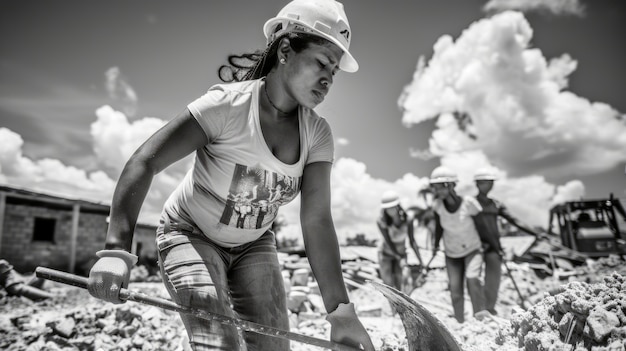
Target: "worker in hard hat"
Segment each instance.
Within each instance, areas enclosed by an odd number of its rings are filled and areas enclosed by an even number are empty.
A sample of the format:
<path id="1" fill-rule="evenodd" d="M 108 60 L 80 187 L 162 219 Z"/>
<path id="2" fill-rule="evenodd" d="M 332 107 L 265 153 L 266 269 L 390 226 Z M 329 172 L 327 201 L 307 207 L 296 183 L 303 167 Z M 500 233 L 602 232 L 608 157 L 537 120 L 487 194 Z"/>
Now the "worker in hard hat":
<path id="1" fill-rule="evenodd" d="M 443 238 L 444 244 L 445 259 L 454 316 L 458 322 L 463 323 L 465 319 L 464 306 L 464 285 L 466 282 L 475 318 L 482 319 L 490 314 L 485 309 L 485 301 L 483 285 L 481 279 L 483 260 L 481 249 L 481 241 L 474 222 L 475 216 L 483 210 L 477 200 L 470 196 L 460 196 L 456 193 L 455 188 L 458 178 L 457 174 L 445 166 L 441 166 L 434 169 L 430 177 L 430 185 L 435 195 L 433 203 L 433 208 L 435 215 L 435 239 L 433 255 L 437 253 L 441 238 Z"/>
<path id="2" fill-rule="evenodd" d="M 386 192 L 382 195 L 380 215 L 377 220 L 377 224 L 383 238 L 378 247 L 379 273 L 381 278 L 385 284 L 402 291 L 409 292 L 410 287 L 404 287 L 402 283 L 406 280 L 403 274 L 408 274 L 407 267 L 408 267 L 407 258 L 407 238 L 411 247 L 420 260 L 419 251 L 414 238 L 412 220 L 407 214 L 400 203 L 398 194 L 395 191 L 391 190 Z"/>
<path id="3" fill-rule="evenodd" d="M 312 272 L 319 286 L 330 327 L 329 340 L 369 351 L 375 350 L 371 338 L 359 319 L 344 282 L 337 236 L 331 212 L 331 173 L 334 160 L 334 141 L 329 123 L 317 114 L 315 108 L 325 100 L 340 72 L 356 72 L 359 64 L 348 51 L 353 34 L 342 3 L 334 0 L 292 0 L 262 26 L 267 40 L 260 50 L 227 56 L 227 62 L 218 69 L 218 77 L 224 83 L 211 86 L 206 93 L 191 102 L 174 118 L 147 139 L 127 161 L 114 192 L 105 249 L 97 252 L 99 258 L 89 272 L 88 290 L 92 296 L 114 303 L 123 303 L 119 290 L 128 285 L 130 269 L 137 263 L 137 257 L 130 253 L 133 241 L 133 229 L 154 177 L 168 166 L 190 154 L 196 156 L 193 166 L 164 204 L 157 230 L 156 240 L 163 282 L 174 301 L 191 309 L 224 315 L 283 330 L 289 330 L 287 299 L 277 253 L 275 234 L 271 229 L 280 208 L 300 196 L 300 214 L 302 235 Z M 290 347 L 288 338 L 274 338 L 215 321 L 208 321 L 193 314 L 179 313 L 193 351 L 216 350 L 242 350 L 288 351 Z M 260 213 L 260 200 L 267 200 L 267 209 Z"/>
<path id="4" fill-rule="evenodd" d="M 498 217 L 502 218 L 517 228 L 529 234 L 536 236 L 540 236 L 540 234 L 519 222 L 516 218 L 511 215 L 504 204 L 488 196 L 494 185 L 494 181 L 497 180 L 497 174 L 492 167 L 478 169 L 475 173 L 474 178 L 478 191 L 476 198 L 483 210 L 477 215 L 476 225 L 483 244 L 483 253 L 485 264 L 485 277 L 484 281 L 485 291 L 485 307 L 493 315 L 497 314 L 495 307 L 497 300 L 502 272 L 502 265 L 504 257 L 504 252 L 500 240 L 500 234 L 498 224 Z"/>

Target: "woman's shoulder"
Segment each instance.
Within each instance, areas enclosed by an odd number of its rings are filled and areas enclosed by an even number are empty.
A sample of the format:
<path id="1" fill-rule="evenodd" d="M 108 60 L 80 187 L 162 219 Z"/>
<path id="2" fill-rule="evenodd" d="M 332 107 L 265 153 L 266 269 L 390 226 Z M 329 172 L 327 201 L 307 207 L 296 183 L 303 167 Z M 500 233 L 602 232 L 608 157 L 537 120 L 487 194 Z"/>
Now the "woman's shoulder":
<path id="1" fill-rule="evenodd" d="M 441 208 L 442 208 L 442 204 L 443 204 L 441 199 L 434 199 L 431 206 L 434 211 L 438 213 Z"/>
<path id="2" fill-rule="evenodd" d="M 475 210 L 481 211 L 483 207 L 480 203 L 475 197 L 471 196 L 463 196 L 462 199 L 463 201 L 462 206 L 464 206 L 467 208 L 471 208 Z"/>
<path id="3" fill-rule="evenodd" d="M 203 111 L 211 110 L 214 117 L 216 111 L 223 111 L 223 115 L 229 115 L 233 107 L 240 106 L 247 106 L 251 99 L 255 81 L 246 81 L 244 82 L 223 83 L 210 86 L 204 94 L 191 102 L 188 106 L 194 115 L 199 116 L 203 115 Z"/>
<path id="4" fill-rule="evenodd" d="M 252 93 L 256 83 L 257 85 L 259 80 L 247 80 L 249 81 L 234 82 L 220 83 L 212 85 L 208 90 L 207 93 L 214 92 L 221 92 L 225 94 L 232 95 L 248 95 Z"/>
<path id="5" fill-rule="evenodd" d="M 301 107 L 301 115 L 306 123 L 316 126 L 323 126 L 324 128 L 329 127 L 329 125 L 326 119 L 318 114 L 315 110 L 302 106 Z"/>

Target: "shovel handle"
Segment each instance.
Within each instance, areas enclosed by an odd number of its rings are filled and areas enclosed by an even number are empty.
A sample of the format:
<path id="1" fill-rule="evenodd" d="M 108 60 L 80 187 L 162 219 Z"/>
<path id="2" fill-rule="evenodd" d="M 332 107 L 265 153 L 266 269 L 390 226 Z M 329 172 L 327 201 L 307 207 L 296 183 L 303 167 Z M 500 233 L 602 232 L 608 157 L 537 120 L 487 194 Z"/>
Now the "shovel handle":
<path id="1" fill-rule="evenodd" d="M 527 309 L 525 305 L 525 300 L 513 277 L 513 276 L 506 262 L 507 261 L 503 259 L 502 261 L 504 265 L 508 275 L 511 280 L 516 291 L 521 301 L 521 306 L 524 310 L 528 310 Z"/>
<path id="2" fill-rule="evenodd" d="M 168 299 L 151 296 L 121 287 L 119 295 L 120 299 L 126 301 L 132 301 L 168 310 L 192 315 L 196 317 L 211 321 L 215 321 L 219 323 L 236 327 L 248 331 L 268 336 L 291 340 L 336 351 L 356 351 L 361 350 L 356 348 L 335 342 L 286 331 L 279 329 L 207 311 L 184 307 Z M 88 278 L 79 276 L 69 273 L 44 267 L 37 267 L 35 271 L 37 277 L 46 279 L 80 288 L 87 289 L 88 282 Z"/>
<path id="3" fill-rule="evenodd" d="M 142 293 L 136 292 L 123 288 L 121 288 L 119 294 L 119 298 L 124 301 L 133 301 L 165 309 L 182 313 L 192 313 L 191 309 L 182 306 L 175 303 L 170 300 L 162 298 L 150 296 Z M 35 271 L 37 277 L 85 289 L 87 289 L 88 283 L 88 278 L 61 271 L 56 270 L 44 267 L 37 267 Z"/>

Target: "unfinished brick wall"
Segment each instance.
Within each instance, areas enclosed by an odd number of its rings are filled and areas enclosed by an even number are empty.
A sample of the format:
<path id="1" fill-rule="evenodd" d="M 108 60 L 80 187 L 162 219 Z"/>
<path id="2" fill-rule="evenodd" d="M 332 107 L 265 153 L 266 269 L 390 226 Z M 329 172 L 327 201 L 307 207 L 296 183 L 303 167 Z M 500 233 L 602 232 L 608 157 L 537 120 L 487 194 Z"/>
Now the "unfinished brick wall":
<path id="1" fill-rule="evenodd" d="M 43 266 L 65 270 L 69 268 L 71 253 L 72 231 L 72 210 L 56 209 L 43 206 L 35 206 L 19 204 L 7 204 L 6 207 L 2 240 L 2 251 L 0 255 L 12 264 L 20 272 L 31 272 L 38 266 Z M 76 267 L 89 260 L 95 252 L 103 247 L 107 228 L 106 215 L 80 212 L 78 235 L 76 242 Z M 33 235 L 36 217 L 54 219 L 55 223 L 53 241 L 33 241 Z"/>

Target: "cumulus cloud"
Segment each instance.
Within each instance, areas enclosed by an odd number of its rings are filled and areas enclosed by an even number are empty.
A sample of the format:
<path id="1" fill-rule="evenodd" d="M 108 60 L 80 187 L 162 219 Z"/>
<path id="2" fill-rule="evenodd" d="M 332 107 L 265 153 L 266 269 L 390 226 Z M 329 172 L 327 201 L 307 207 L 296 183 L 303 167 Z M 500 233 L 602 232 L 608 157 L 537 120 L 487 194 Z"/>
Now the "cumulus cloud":
<path id="1" fill-rule="evenodd" d="M 115 184 L 113 180 L 101 171 L 97 171 L 89 173 L 75 167 L 65 165 L 58 160 L 47 158 L 39 160 L 33 160 L 23 155 L 22 149 L 24 142 L 20 135 L 6 128 L 0 128 L 0 176 L 0 181 L 15 187 L 20 187 L 53 195 L 64 196 L 77 199 L 89 200 L 99 202 L 109 202 Z"/>
<path id="2" fill-rule="evenodd" d="M 511 10 L 526 12 L 533 12 L 548 13 L 552 15 L 568 15 L 583 16 L 585 12 L 584 7 L 579 0 L 490 0 L 484 5 L 483 10 L 488 13 L 493 13 Z"/>
<path id="3" fill-rule="evenodd" d="M 155 132 L 167 122 L 153 117 L 146 117 L 130 123 L 124 113 L 115 110 L 109 106 L 103 106 L 96 110 L 97 119 L 91 126 L 91 133 L 94 151 L 99 165 L 103 167 L 112 178 L 118 178 L 126 162 L 139 146 L 143 143 Z M 155 177 L 140 215 L 140 220 L 145 223 L 157 223 L 163 204 L 169 195 L 183 178 L 185 173 L 191 168 L 194 156 L 189 156 L 184 159 L 172 165 Z"/>
<path id="4" fill-rule="evenodd" d="M 493 164 L 481 150 L 473 150 L 464 152 L 447 154 L 441 158 L 441 164 L 455 171 L 459 177 L 459 182 L 456 187 L 457 192 L 462 195 L 475 196 L 477 191 L 473 177 L 477 169 L 488 167 L 492 169 L 497 177 L 490 196 L 504 203 L 513 215 L 529 225 L 546 228 L 549 220 L 549 210 L 555 204 L 579 199 L 585 195 L 585 188 L 583 183 L 577 180 L 571 181 L 561 186 L 550 183 L 541 175 L 530 175 L 518 177 L 511 177 L 506 170 L 500 166 Z"/>
<path id="5" fill-rule="evenodd" d="M 337 137 L 336 144 L 340 146 L 345 146 L 350 144 L 350 143 L 349 139 L 345 138 L 338 138 Z"/>
<path id="6" fill-rule="evenodd" d="M 135 91 L 128 81 L 128 80 L 122 73 L 119 67 L 110 67 L 105 73 L 105 86 L 109 96 L 118 107 L 128 116 L 135 116 L 137 109 L 137 103 L 138 99 Z"/>
<path id="7" fill-rule="evenodd" d="M 434 53 L 428 63 L 421 57 L 411 83 L 406 86 L 399 100 L 405 126 L 436 118 L 437 122 L 429 143 L 429 151 L 438 157 L 470 150 L 482 150 L 488 158 L 508 171 L 520 175 L 536 173 L 555 176 L 595 174 L 612 168 L 626 160 L 626 124 L 621 113 L 605 103 L 591 101 L 566 90 L 568 77 L 576 68 L 577 63 L 567 54 L 550 60 L 546 59 L 540 49 L 531 47 L 532 29 L 522 13 L 509 11 L 472 23 L 455 42 L 451 36 L 443 35 L 434 46 Z"/>
<path id="8" fill-rule="evenodd" d="M 409 153 L 410 157 L 418 159 L 425 161 L 427 161 L 437 157 L 429 150 L 424 150 L 416 149 L 411 147 L 409 151 Z"/>
<path id="9" fill-rule="evenodd" d="M 102 170 L 90 172 L 67 165 L 58 160 L 49 158 L 34 160 L 24 156 L 22 150 L 24 142 L 20 135 L 6 128 L 0 128 L 0 183 L 49 194 L 110 204 L 116 182 L 126 162 L 132 154 L 148 137 L 165 124 L 164 120 L 148 117 L 130 123 L 124 114 L 108 106 L 103 106 L 96 111 L 97 120 L 91 125 L 91 135 L 96 159 L 95 163 L 100 166 Z M 140 223 L 157 223 L 163 204 L 169 195 L 175 188 L 192 165 L 193 157 L 189 156 L 169 167 L 155 177 L 139 217 Z"/>
<path id="10" fill-rule="evenodd" d="M 91 124 L 90 132 L 93 140 L 93 147 L 99 163 L 106 168 L 110 170 L 113 177 L 118 177 L 124 165 L 120 160 L 127 160 L 138 147 L 151 135 L 164 125 L 165 121 L 155 118 L 148 117 L 129 123 L 127 116 L 122 112 L 114 110 L 111 106 L 106 105 L 96 109 L 97 120 Z"/>
<path id="11" fill-rule="evenodd" d="M 552 205 L 560 204 L 561 203 L 571 201 L 581 200 L 585 193 L 585 186 L 580 180 L 574 180 L 556 188 L 556 193 L 552 200 Z"/>
<path id="12" fill-rule="evenodd" d="M 381 197 L 386 190 L 395 190 L 400 196 L 401 203 L 404 207 L 415 206 L 425 206 L 422 199 L 418 197 L 418 191 L 427 185 L 427 178 L 420 178 L 410 173 L 392 182 L 372 177 L 368 172 L 365 164 L 350 158 L 340 158 L 335 162 L 331 176 L 332 214 L 338 236 L 342 242 L 347 238 L 353 237 L 357 234 L 363 234 L 369 239 L 379 239 L 380 235 L 376 226 L 376 220 L 379 214 Z M 280 214 L 289 224 L 280 231 L 281 236 L 300 239 L 302 234 L 299 221 L 300 199 L 299 197 L 290 204 L 280 209 Z"/>
<path id="13" fill-rule="evenodd" d="M 387 190 L 394 190 L 400 194 L 402 206 L 406 208 L 414 206 L 425 208 L 424 199 L 418 196 L 418 192 L 428 186 L 428 177 L 420 177 L 407 173 L 402 178 L 392 181 L 375 178 L 368 174 L 366 165 L 356 160 L 348 158 L 339 158 L 333 167 L 331 187 L 332 197 L 332 212 L 337 233 L 341 242 L 358 234 L 364 234 L 366 238 L 379 240 L 380 236 L 374 220 L 379 216 L 381 195 Z M 474 196 L 478 193 L 473 178 L 477 168 L 490 167 L 498 177 L 490 196 L 503 202 L 514 216 L 528 225 L 547 228 L 550 208 L 556 203 L 578 199 L 584 195 L 585 189 L 581 181 L 572 181 L 564 185 L 558 186 L 547 181 L 544 176 L 534 175 L 519 177 L 510 177 L 506 170 L 492 163 L 482 151 L 475 150 L 458 153 L 451 153 L 441 157 L 441 163 L 455 171 L 460 176 L 456 189 L 460 195 Z M 280 213 L 286 224 L 278 235 L 300 240 L 302 235 L 299 221 L 300 197 L 281 209 Z"/>

